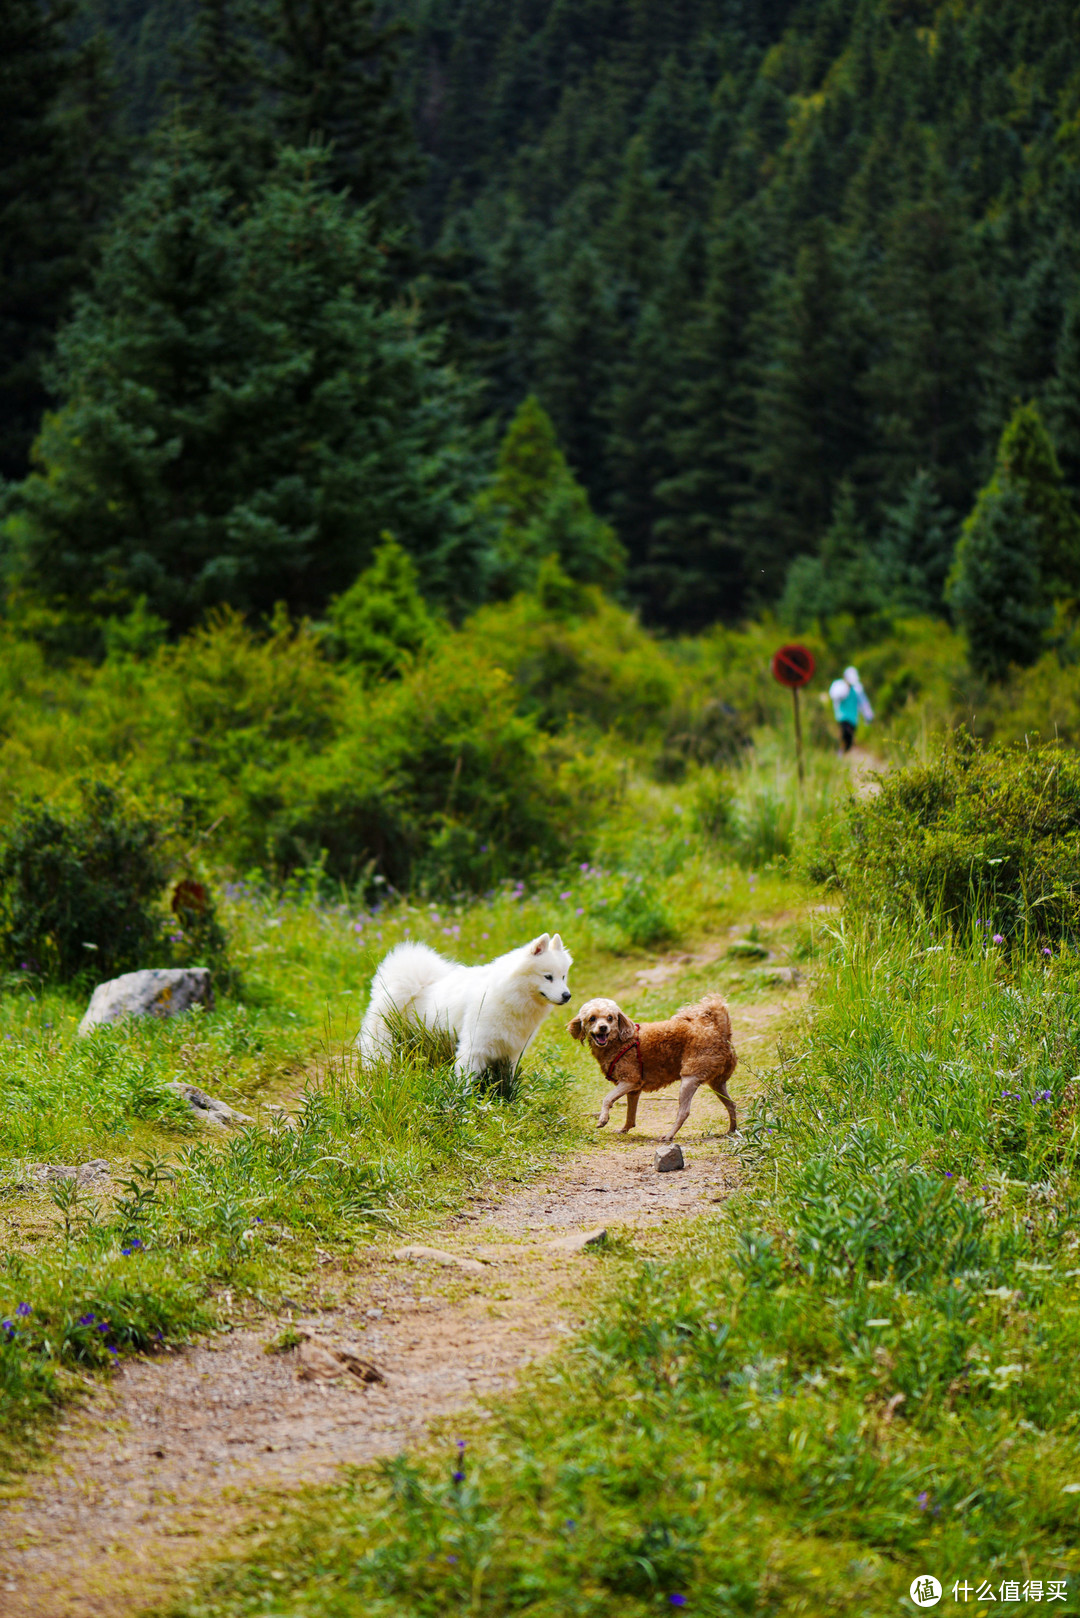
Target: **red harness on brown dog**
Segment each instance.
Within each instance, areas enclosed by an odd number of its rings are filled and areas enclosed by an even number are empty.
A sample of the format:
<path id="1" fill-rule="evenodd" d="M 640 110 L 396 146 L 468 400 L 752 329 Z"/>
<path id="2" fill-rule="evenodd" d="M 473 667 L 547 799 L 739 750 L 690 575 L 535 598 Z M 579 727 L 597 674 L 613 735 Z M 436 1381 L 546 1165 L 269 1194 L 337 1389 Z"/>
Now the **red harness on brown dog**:
<path id="1" fill-rule="evenodd" d="M 617 1082 L 612 1079 L 612 1073 L 620 1060 L 631 1049 L 636 1049 L 639 1067 L 639 1077 L 643 1082 L 643 1064 L 640 1051 L 640 1025 L 635 1023 L 635 1037 L 622 1046 L 607 1067 L 603 1069 L 608 1082 Z"/>

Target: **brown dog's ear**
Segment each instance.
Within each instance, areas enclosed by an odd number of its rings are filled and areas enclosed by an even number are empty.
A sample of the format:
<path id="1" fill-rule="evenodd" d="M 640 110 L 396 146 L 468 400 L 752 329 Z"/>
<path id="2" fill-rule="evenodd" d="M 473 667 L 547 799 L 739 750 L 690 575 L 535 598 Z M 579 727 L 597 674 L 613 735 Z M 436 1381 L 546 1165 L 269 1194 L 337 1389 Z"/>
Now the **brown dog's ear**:
<path id="1" fill-rule="evenodd" d="M 620 1039 L 625 1041 L 634 1038 L 636 1031 L 636 1025 L 620 1010 L 618 1013 L 618 1029 Z"/>
<path id="2" fill-rule="evenodd" d="M 574 1039 L 580 1041 L 584 1039 L 585 1035 L 582 1021 L 580 1015 L 576 1015 L 567 1025 L 567 1030 Z"/>

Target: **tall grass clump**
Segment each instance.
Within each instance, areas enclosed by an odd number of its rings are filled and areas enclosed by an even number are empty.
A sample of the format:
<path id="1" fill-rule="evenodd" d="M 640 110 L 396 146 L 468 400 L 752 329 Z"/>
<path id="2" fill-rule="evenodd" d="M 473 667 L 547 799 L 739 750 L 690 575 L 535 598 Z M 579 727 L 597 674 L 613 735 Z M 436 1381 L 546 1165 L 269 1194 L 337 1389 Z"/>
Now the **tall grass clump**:
<path id="1" fill-rule="evenodd" d="M 806 856 L 806 872 L 839 888 L 853 913 L 905 919 L 914 912 L 966 936 L 981 932 L 1013 943 L 1075 941 L 1080 934 L 1080 756 L 1054 744 L 989 748 L 961 734 L 945 743 L 931 760 L 884 774 L 877 794 L 851 802 Z"/>

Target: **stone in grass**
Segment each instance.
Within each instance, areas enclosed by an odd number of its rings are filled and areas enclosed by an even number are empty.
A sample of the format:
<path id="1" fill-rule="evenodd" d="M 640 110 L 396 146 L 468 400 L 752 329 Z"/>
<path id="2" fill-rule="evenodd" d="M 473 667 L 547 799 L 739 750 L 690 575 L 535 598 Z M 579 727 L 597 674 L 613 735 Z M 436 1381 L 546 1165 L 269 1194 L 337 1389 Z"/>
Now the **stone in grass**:
<path id="1" fill-rule="evenodd" d="M 575 1253 L 583 1251 L 589 1247 L 601 1245 L 606 1242 L 608 1233 L 606 1227 L 596 1227 L 586 1232 L 573 1232 L 550 1241 L 545 1245 L 549 1251 Z"/>
<path id="2" fill-rule="evenodd" d="M 482 1273 L 487 1267 L 478 1260 L 455 1254 L 445 1250 L 423 1245 L 414 1244 L 395 1249 L 392 1256 L 396 1259 L 418 1261 L 428 1261 L 446 1267 L 455 1267 L 473 1273 Z"/>
<path id="3" fill-rule="evenodd" d="M 219 1099 L 210 1096 L 192 1084 L 182 1081 L 168 1081 L 162 1086 L 165 1090 L 175 1094 L 187 1102 L 191 1110 L 200 1121 L 216 1127 L 232 1127 L 254 1123 L 253 1119 Z"/>
<path id="4" fill-rule="evenodd" d="M 29 1171 L 32 1179 L 37 1182 L 46 1184 L 69 1180 L 74 1180 L 81 1187 L 97 1183 L 110 1177 L 110 1169 L 107 1160 L 92 1160 L 80 1165 L 53 1165 L 41 1164 L 33 1165 Z"/>
<path id="5" fill-rule="evenodd" d="M 152 1015 L 163 1018 L 180 1014 L 198 1005 L 212 1010 L 214 1005 L 210 969 L 203 967 L 168 969 L 149 969 L 127 973 L 97 986 L 78 1029 L 79 1035 L 85 1035 L 101 1024 L 115 1022 L 126 1016 Z"/>
<path id="6" fill-rule="evenodd" d="M 655 1168 L 657 1172 L 667 1172 L 681 1170 L 686 1166 L 681 1146 L 677 1143 L 672 1142 L 658 1148 L 655 1154 Z"/>
<path id="7" fill-rule="evenodd" d="M 796 966 L 780 966 L 767 970 L 766 975 L 766 981 L 777 984 L 794 987 L 800 986 L 802 979 L 802 974 Z"/>
<path id="8" fill-rule="evenodd" d="M 334 1343 L 322 1336 L 303 1328 L 297 1328 L 297 1335 L 301 1338 L 298 1353 L 297 1377 L 301 1380 L 320 1382 L 338 1382 L 350 1377 L 360 1384 L 385 1383 L 385 1378 L 378 1368 L 352 1345 Z"/>

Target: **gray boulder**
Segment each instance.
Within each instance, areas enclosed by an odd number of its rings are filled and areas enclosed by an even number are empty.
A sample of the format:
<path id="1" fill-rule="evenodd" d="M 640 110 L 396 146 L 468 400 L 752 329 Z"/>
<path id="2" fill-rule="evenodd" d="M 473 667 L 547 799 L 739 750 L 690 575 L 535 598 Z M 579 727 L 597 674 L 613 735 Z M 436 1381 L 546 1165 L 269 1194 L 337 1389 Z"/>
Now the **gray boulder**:
<path id="1" fill-rule="evenodd" d="M 669 1172 L 682 1170 L 685 1165 L 684 1158 L 681 1146 L 676 1143 L 669 1143 L 658 1148 L 655 1154 L 655 1167 L 657 1172 Z"/>
<path id="2" fill-rule="evenodd" d="M 255 1120 L 217 1098 L 212 1097 L 194 1085 L 183 1081 L 169 1081 L 162 1085 L 164 1089 L 175 1094 L 187 1102 L 191 1110 L 199 1121 L 215 1126 L 225 1127 L 251 1124 Z"/>
<path id="3" fill-rule="evenodd" d="M 164 1018 L 177 1015 L 197 1005 L 213 1009 L 213 998 L 210 969 L 204 967 L 151 969 L 128 973 L 97 986 L 77 1031 L 83 1036 L 100 1024 L 115 1022 L 126 1016 L 151 1015 Z"/>

